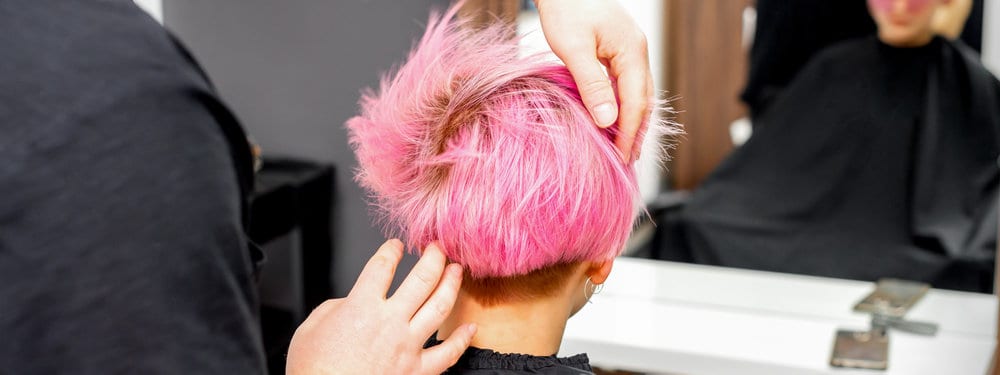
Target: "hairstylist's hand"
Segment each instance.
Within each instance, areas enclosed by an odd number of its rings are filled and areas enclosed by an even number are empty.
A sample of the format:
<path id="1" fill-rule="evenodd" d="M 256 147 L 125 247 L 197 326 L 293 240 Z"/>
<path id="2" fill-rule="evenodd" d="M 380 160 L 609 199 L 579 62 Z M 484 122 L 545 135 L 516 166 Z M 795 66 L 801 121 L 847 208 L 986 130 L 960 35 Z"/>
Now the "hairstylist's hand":
<path id="1" fill-rule="evenodd" d="M 644 121 L 648 115 L 654 91 L 648 56 L 646 37 L 635 22 L 615 0 L 535 0 L 540 16 L 543 32 L 552 50 L 567 65 L 579 88 L 584 102 L 598 126 L 608 127 L 618 120 L 620 132 L 616 139 L 616 145 L 628 163 L 633 161 L 638 153 Z M 616 96 L 608 76 L 602 69 L 602 65 L 607 67 L 609 75 L 616 80 L 621 107 L 617 105 Z"/>
<path id="2" fill-rule="evenodd" d="M 296 331 L 291 341 L 287 359 L 286 372 L 292 374 L 439 374 L 455 363 L 470 343 L 476 327 L 467 325 L 457 329 L 443 344 L 423 350 L 423 344 L 450 313 L 458 293 L 462 275 L 461 267 L 454 264 L 446 266 L 446 258 L 438 248 L 432 245 L 427 248 L 419 261 L 391 298 L 386 298 L 396 268 L 403 255 L 403 244 L 395 239 L 386 242 L 368 262 L 347 298 L 329 300 L 317 307 Z"/>

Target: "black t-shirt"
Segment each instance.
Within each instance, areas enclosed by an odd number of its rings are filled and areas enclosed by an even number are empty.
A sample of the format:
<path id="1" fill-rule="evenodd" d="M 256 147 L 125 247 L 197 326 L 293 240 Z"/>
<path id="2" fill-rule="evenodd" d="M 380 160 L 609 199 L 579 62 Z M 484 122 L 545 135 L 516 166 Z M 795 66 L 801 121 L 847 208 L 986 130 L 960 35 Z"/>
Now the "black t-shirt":
<path id="1" fill-rule="evenodd" d="M 62 1 L 58 0 L 0 0 L 0 127 L 0 374 L 118 373 L 167 374 L 252 374 L 265 372 L 251 257 L 244 234 L 245 196 L 250 177 L 248 151 L 238 124 L 215 94 L 197 66 L 164 29 L 129 0 Z"/>

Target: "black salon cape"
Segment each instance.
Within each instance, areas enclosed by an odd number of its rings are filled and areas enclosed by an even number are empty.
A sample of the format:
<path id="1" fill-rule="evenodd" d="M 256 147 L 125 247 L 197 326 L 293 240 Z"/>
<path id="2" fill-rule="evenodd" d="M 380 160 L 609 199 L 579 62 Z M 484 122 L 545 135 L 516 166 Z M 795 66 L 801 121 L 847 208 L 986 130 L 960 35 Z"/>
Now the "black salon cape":
<path id="1" fill-rule="evenodd" d="M 923 48 L 895 49 L 871 37 L 837 44 L 814 58 L 759 120 L 752 137 L 719 166 L 695 193 L 682 213 L 682 233 L 695 262 L 745 268 L 864 280 L 892 277 L 930 282 L 936 287 L 975 291 L 991 291 L 997 224 L 997 158 L 1000 151 L 1000 85 L 966 46 L 938 38 Z"/>
<path id="2" fill-rule="evenodd" d="M 567 357 L 557 357 L 556 355 L 540 356 L 512 353 L 502 353 L 491 350 L 470 346 L 456 362 L 442 374 L 449 375 L 594 375 L 587 354 L 583 353 Z M 425 342 L 424 349 L 439 345 L 443 342 L 437 340 L 436 334 Z"/>

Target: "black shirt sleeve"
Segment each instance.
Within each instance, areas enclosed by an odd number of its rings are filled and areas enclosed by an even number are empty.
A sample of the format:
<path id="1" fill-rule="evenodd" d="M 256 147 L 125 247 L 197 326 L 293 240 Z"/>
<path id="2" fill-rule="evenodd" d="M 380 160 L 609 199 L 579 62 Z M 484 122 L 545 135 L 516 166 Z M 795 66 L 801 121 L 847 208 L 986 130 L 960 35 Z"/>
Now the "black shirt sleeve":
<path id="1" fill-rule="evenodd" d="M 234 146 L 219 120 L 228 115 L 199 72 L 157 24 L 128 1 L 72 2 L 42 0 L 30 2 L 0 2 L 0 43 L 6 50 L 0 63 L 0 122 L 4 127 L 0 143 L 0 365 L 0 372 L 16 374 L 42 373 L 247 374 L 265 372 L 250 255 L 243 230 L 242 161 L 234 159 Z"/>

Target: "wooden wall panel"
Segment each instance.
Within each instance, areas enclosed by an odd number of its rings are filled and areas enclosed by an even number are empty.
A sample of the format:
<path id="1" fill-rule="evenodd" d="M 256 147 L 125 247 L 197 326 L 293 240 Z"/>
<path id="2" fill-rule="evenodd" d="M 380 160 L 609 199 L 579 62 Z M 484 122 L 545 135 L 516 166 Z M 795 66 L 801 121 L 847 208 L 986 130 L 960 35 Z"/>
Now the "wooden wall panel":
<path id="1" fill-rule="evenodd" d="M 460 11 L 460 16 L 471 18 L 475 24 L 484 24 L 494 22 L 499 19 L 512 25 L 516 24 L 517 17 L 520 10 L 521 1 L 517 0 L 467 0 Z"/>
<path id="2" fill-rule="evenodd" d="M 670 165 L 670 180 L 673 188 L 690 190 L 696 187 L 733 148 L 728 128 L 733 121 L 745 115 L 746 110 L 737 97 L 745 82 L 746 66 L 746 54 L 742 46 L 743 12 L 750 0 L 667 0 L 666 12 L 667 34 L 665 83 L 670 97 L 676 98 L 672 104 L 677 112 L 677 121 L 685 126 L 686 135 L 680 139 Z"/>

